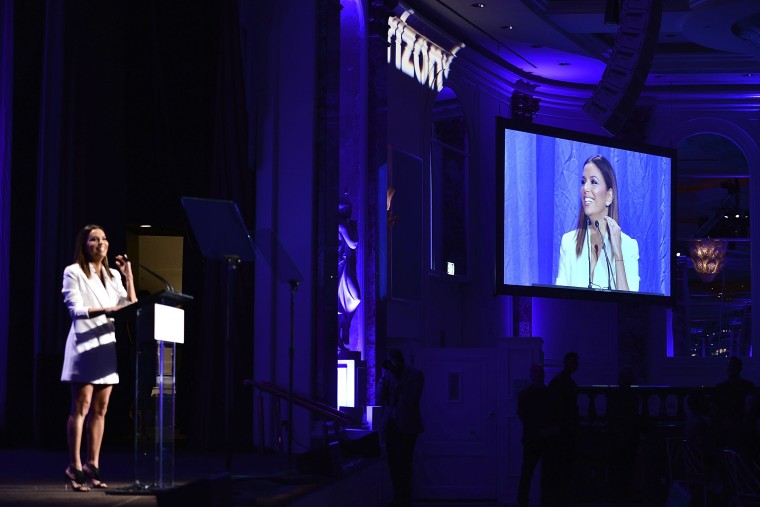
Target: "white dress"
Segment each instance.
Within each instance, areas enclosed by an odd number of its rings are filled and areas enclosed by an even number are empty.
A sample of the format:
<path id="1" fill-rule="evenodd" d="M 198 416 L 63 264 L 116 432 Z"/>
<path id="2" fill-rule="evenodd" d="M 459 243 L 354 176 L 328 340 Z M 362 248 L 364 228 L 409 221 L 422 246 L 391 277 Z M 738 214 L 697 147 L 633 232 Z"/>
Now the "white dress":
<path id="1" fill-rule="evenodd" d="M 558 275 L 556 279 L 556 285 L 588 288 L 589 282 L 589 248 L 588 241 L 585 241 L 580 256 L 576 256 L 575 248 L 576 244 L 576 229 L 564 234 L 561 240 Z M 638 241 L 621 232 L 621 246 L 625 269 L 626 277 L 630 291 L 638 292 L 640 281 L 638 262 L 639 258 Z M 611 256 L 611 247 L 608 238 L 605 238 L 605 246 L 610 257 L 612 280 L 608 282 L 608 271 L 604 254 L 600 252 L 599 259 L 594 269 L 592 288 L 599 289 L 616 289 L 615 270 L 614 261 Z"/>
<path id="2" fill-rule="evenodd" d="M 65 382 L 76 382 L 98 384 L 117 384 L 118 380 L 115 327 L 113 321 L 102 314 L 91 319 L 88 315 L 88 308 L 93 307 L 100 308 L 117 306 L 129 303 L 126 290 L 122 282 L 121 275 L 117 270 L 111 269 L 114 278 L 105 277 L 105 286 L 90 265 L 91 276 L 87 276 L 77 263 L 65 267 L 62 292 L 63 298 L 72 320 L 72 324 L 66 342 L 61 380 Z"/>

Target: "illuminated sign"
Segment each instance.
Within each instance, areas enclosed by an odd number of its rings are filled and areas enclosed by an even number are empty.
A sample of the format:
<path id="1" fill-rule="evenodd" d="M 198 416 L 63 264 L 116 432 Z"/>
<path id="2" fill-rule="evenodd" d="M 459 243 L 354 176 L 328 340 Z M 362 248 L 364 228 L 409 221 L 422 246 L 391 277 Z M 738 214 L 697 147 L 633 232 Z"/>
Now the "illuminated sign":
<path id="1" fill-rule="evenodd" d="M 421 84 L 437 91 L 441 91 L 443 87 L 443 80 L 448 77 L 451 63 L 455 57 L 457 51 L 465 45 L 460 43 L 451 51 L 446 50 L 428 39 L 407 24 L 406 20 L 414 11 L 406 11 L 399 17 L 389 17 L 388 46 L 387 60 L 389 64 L 395 63 L 396 68 L 400 70 L 405 74 L 415 79 Z"/>

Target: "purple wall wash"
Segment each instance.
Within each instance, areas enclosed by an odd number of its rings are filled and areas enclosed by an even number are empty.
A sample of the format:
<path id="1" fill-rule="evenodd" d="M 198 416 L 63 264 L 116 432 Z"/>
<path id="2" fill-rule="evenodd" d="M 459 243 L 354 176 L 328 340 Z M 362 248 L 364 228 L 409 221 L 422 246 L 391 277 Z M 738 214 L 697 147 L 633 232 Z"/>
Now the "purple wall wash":
<path id="1" fill-rule="evenodd" d="M 375 320 L 372 316 L 375 308 L 373 287 L 371 283 L 370 254 L 372 235 L 368 220 L 367 183 L 367 88 L 368 70 L 365 55 L 367 51 L 367 36 L 365 22 L 364 2 L 357 0 L 343 1 L 340 16 L 340 109 L 339 132 L 340 137 L 339 156 L 339 201 L 345 201 L 349 204 L 350 218 L 349 224 L 355 229 L 357 244 L 352 254 L 360 298 L 351 319 L 339 318 L 339 329 L 345 329 L 347 336 L 341 335 L 344 342 L 343 347 L 364 360 L 367 367 L 362 370 L 367 372 L 371 379 L 361 384 L 367 386 L 367 392 L 359 394 L 357 400 L 374 399 L 374 373 L 375 369 L 376 331 Z"/>

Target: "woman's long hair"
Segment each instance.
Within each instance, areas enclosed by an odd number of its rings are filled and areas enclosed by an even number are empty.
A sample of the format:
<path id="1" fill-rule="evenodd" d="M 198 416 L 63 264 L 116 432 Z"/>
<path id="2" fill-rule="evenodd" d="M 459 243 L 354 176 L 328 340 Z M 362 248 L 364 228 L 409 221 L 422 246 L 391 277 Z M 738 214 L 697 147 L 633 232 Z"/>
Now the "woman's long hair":
<path id="1" fill-rule="evenodd" d="M 607 210 L 607 215 L 613 218 L 619 225 L 619 213 L 617 183 L 615 173 L 611 164 L 606 158 L 601 155 L 593 155 L 586 160 L 582 167 L 590 163 L 594 164 L 600 171 L 608 189 L 614 189 L 612 202 Z M 576 228 L 576 256 L 580 257 L 586 238 L 587 231 L 586 222 L 586 216 L 583 207 L 582 199 L 579 204 L 579 213 Z"/>
<path id="2" fill-rule="evenodd" d="M 91 274 L 89 264 L 91 260 L 88 255 L 87 242 L 90 232 L 97 229 L 104 230 L 101 226 L 94 224 L 88 224 L 81 229 L 76 237 L 74 253 L 74 262 L 78 264 L 84 273 L 89 277 Z M 103 261 L 103 265 L 106 269 L 107 276 L 113 279 L 113 274 L 109 268 L 108 259 L 104 257 Z"/>

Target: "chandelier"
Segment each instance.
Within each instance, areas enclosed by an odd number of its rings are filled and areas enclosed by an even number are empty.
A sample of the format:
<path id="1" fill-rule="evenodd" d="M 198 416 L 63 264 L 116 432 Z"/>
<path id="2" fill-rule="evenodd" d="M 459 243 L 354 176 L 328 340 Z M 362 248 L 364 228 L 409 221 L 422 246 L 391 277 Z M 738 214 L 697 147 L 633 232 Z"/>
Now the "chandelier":
<path id="1" fill-rule="evenodd" d="M 727 240 L 719 239 L 704 238 L 689 241 L 689 253 L 695 270 L 697 274 L 704 283 L 710 283 L 721 271 L 724 268 L 727 245 Z"/>

